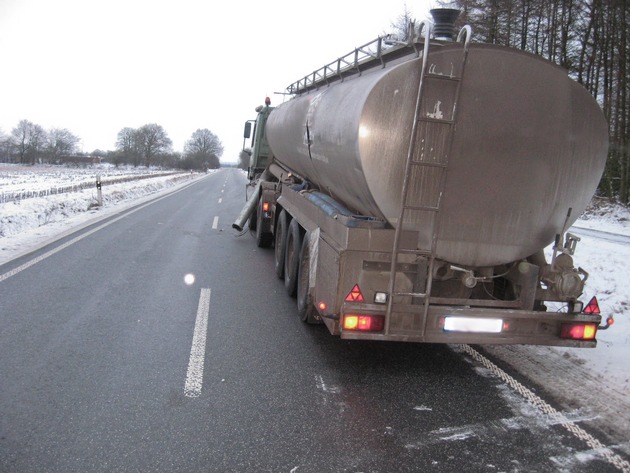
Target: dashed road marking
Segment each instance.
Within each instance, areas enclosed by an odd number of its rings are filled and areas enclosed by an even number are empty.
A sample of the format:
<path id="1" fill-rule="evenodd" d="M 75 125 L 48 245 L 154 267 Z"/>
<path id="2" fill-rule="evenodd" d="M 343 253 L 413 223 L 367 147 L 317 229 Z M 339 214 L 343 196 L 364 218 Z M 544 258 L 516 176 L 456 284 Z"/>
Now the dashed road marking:
<path id="1" fill-rule="evenodd" d="M 216 229 L 218 228 L 218 224 L 219 218 L 218 216 L 215 216 L 213 221 L 212 228 L 212 229 Z"/>
<path id="2" fill-rule="evenodd" d="M 205 357 L 208 318 L 210 305 L 211 293 L 211 288 L 202 288 L 199 301 L 193 337 L 189 362 L 184 389 L 185 396 L 190 397 L 199 397 L 203 386 L 203 376 Z"/>

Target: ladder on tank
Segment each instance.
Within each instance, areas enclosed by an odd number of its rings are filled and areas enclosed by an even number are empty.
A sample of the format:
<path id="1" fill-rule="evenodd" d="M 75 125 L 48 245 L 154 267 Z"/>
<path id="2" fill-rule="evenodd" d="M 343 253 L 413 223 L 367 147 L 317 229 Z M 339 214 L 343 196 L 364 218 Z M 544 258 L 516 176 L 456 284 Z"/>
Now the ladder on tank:
<path id="1" fill-rule="evenodd" d="M 425 30 L 425 36 L 421 74 L 401 193 L 401 208 L 395 232 L 389 283 L 385 333 L 390 335 L 392 314 L 416 315 L 422 313 L 422 336 L 426 331 L 426 326 L 440 223 L 440 208 L 445 187 L 449 156 L 452 145 L 458 104 L 471 34 L 471 26 L 464 26 L 459 33 L 457 42 L 463 42 L 462 56 L 459 70 L 447 75 L 436 73 L 433 66 L 429 67 L 429 49 L 432 24 L 423 21 L 419 26 L 419 36 Z M 415 262 L 419 272 L 426 270 L 426 277 L 422 278 L 424 289 L 417 289 L 415 281 L 413 292 L 400 292 L 397 288 L 397 276 L 402 255 L 415 255 Z M 409 242 L 402 243 L 405 230 L 405 223 L 410 213 L 430 213 L 431 228 L 429 245 L 421 242 L 421 232 L 419 232 L 415 247 L 411 248 Z M 450 97 L 449 103 L 445 104 L 437 99 L 432 112 L 427 112 L 427 97 L 439 89 L 442 98 L 445 94 Z M 413 304 L 414 299 L 421 299 L 423 304 Z M 418 146 L 422 147 L 418 158 L 415 153 Z M 411 303 L 400 302 L 400 299 L 411 299 Z M 420 263 L 421 259 L 426 262 L 425 268 Z"/>

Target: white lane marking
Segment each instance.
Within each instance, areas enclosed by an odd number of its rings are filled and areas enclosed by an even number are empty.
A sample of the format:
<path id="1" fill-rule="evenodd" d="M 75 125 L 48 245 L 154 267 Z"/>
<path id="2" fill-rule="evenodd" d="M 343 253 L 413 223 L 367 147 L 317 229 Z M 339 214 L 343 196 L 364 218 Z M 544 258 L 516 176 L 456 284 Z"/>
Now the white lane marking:
<path id="1" fill-rule="evenodd" d="M 198 397 L 201 393 L 203 381 L 203 376 L 207 330 L 211 293 L 211 288 L 202 288 L 200 296 L 193 336 L 191 351 L 184 389 L 184 392 L 187 397 Z"/>
<path id="2" fill-rule="evenodd" d="M 221 197 L 218 201 L 219 205 L 220 204 L 222 203 L 222 199 Z"/>
<path id="3" fill-rule="evenodd" d="M 218 228 L 218 224 L 219 218 L 218 216 L 215 216 L 213 221 L 212 228 L 212 229 L 216 229 Z"/>
<path id="4" fill-rule="evenodd" d="M 630 473 L 630 463 L 622 458 L 564 415 L 493 363 L 488 359 L 468 345 L 461 345 L 462 349 L 494 374 L 505 382 L 514 390 L 540 411 L 556 421 L 570 433 L 577 438 L 585 442 L 592 450 L 597 451 L 603 459 L 624 473 Z"/>
<path id="5" fill-rule="evenodd" d="M 426 405 L 422 405 L 418 406 L 415 406 L 413 409 L 417 411 L 433 411 L 433 408 L 425 406 Z"/>

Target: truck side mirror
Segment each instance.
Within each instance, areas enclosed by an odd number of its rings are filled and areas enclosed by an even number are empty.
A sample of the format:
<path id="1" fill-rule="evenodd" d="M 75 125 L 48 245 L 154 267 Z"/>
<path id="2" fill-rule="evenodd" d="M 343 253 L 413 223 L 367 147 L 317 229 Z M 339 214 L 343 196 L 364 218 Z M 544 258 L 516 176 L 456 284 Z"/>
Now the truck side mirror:
<path id="1" fill-rule="evenodd" d="M 245 124 L 244 131 L 244 137 L 245 139 L 250 138 L 251 134 L 251 122 L 247 121 Z"/>

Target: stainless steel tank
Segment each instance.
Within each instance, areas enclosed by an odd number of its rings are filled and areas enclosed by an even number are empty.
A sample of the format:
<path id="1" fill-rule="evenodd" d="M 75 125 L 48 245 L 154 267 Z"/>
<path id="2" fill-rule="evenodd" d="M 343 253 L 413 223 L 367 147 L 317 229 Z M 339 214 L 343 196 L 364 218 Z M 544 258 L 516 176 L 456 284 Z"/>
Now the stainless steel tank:
<path id="1" fill-rule="evenodd" d="M 606 121 L 596 101 L 562 69 L 534 55 L 494 45 L 471 44 L 463 73 L 451 147 L 439 142 L 449 135 L 420 127 L 416 140 L 414 159 L 447 162 L 445 189 L 440 202 L 437 256 L 449 262 L 476 267 L 509 263 L 531 255 L 550 243 L 563 228 L 568 210 L 572 209 L 569 224 L 576 220 L 592 197 L 602 174 L 607 156 L 608 136 Z M 380 217 L 397 226 L 401 205 L 401 190 L 410 140 L 422 62 L 422 53 L 383 68 L 376 68 L 299 96 L 277 107 L 270 115 L 267 126 L 267 137 L 276 160 L 305 177 L 357 213 Z M 421 117 L 452 118 L 453 87 L 445 84 L 426 85 Z M 436 74 L 458 76 L 463 50 L 461 43 L 433 47 L 428 57 L 429 69 Z M 435 169 L 427 166 L 413 176 L 412 191 L 420 201 L 423 195 L 437 195 L 438 181 Z M 411 226 L 420 232 L 420 247 L 430 248 L 434 212 L 419 212 Z"/>

